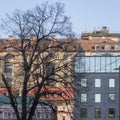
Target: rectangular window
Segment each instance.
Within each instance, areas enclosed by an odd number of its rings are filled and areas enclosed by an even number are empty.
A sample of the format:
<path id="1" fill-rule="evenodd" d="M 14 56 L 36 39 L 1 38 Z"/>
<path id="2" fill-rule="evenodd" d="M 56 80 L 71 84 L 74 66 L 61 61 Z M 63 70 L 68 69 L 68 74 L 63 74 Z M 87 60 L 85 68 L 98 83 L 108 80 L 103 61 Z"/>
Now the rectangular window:
<path id="1" fill-rule="evenodd" d="M 85 108 L 81 108 L 80 111 L 80 117 L 83 118 L 87 118 L 87 109 Z"/>
<path id="2" fill-rule="evenodd" d="M 81 79 L 81 86 L 83 87 L 87 87 L 87 79 Z"/>
<path id="3" fill-rule="evenodd" d="M 95 79 L 95 87 L 101 87 L 101 79 Z"/>
<path id="4" fill-rule="evenodd" d="M 81 102 L 87 102 L 87 94 L 81 94 Z"/>
<path id="5" fill-rule="evenodd" d="M 95 118 L 101 118 L 101 108 L 95 108 Z"/>
<path id="6" fill-rule="evenodd" d="M 15 112 L 12 112 L 11 115 L 12 120 L 16 120 L 16 117 Z"/>
<path id="7" fill-rule="evenodd" d="M 3 114 L 3 118 L 6 120 L 8 120 L 8 112 L 4 112 Z"/>
<path id="8" fill-rule="evenodd" d="M 115 79 L 109 79 L 109 87 L 115 87 Z"/>
<path id="9" fill-rule="evenodd" d="M 110 94 L 108 95 L 109 101 L 115 101 L 115 94 Z"/>
<path id="10" fill-rule="evenodd" d="M 65 116 L 62 116 L 62 120 L 65 120 Z"/>
<path id="11" fill-rule="evenodd" d="M 101 102 L 101 94 L 95 94 L 95 102 Z"/>
<path id="12" fill-rule="evenodd" d="M 110 118 L 115 118 L 115 108 L 109 108 L 109 109 L 108 113 L 109 111 L 108 116 Z"/>
<path id="13" fill-rule="evenodd" d="M 39 119 L 43 117 L 40 115 L 42 115 L 40 112 L 36 112 L 36 119 Z"/>

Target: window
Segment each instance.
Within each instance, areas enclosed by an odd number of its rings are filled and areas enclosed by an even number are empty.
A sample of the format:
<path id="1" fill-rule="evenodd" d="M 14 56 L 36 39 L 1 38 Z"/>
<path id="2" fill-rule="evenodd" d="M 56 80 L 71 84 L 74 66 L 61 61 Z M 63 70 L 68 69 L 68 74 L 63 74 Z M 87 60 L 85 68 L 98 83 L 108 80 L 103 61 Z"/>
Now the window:
<path id="1" fill-rule="evenodd" d="M 108 99 L 109 97 L 109 101 L 115 101 L 115 94 L 109 94 Z"/>
<path id="2" fill-rule="evenodd" d="M 115 51 L 120 51 L 120 46 L 119 45 L 115 45 L 114 48 Z"/>
<path id="3" fill-rule="evenodd" d="M 95 102 L 101 102 L 101 94 L 95 94 Z"/>
<path id="4" fill-rule="evenodd" d="M 62 116 L 62 120 L 65 120 L 65 116 Z"/>
<path id="5" fill-rule="evenodd" d="M 7 50 L 12 50 L 13 49 L 12 46 L 7 46 Z"/>
<path id="6" fill-rule="evenodd" d="M 110 45 L 105 45 L 105 49 L 106 51 L 110 51 L 111 47 Z"/>
<path id="7" fill-rule="evenodd" d="M 40 112 L 36 112 L 36 119 L 39 119 L 43 117 L 40 115 L 42 115 Z"/>
<path id="8" fill-rule="evenodd" d="M 87 102 L 87 94 L 81 94 L 81 102 Z"/>
<path id="9" fill-rule="evenodd" d="M 95 79 L 95 87 L 101 87 L 101 79 Z"/>
<path id="10" fill-rule="evenodd" d="M 66 107 L 66 103 L 63 103 L 62 106 L 62 110 L 64 111 Z"/>
<path id="11" fill-rule="evenodd" d="M 12 78 L 13 70 L 13 63 L 7 62 L 5 62 L 4 73 L 5 71 L 6 78 Z"/>
<path id="12" fill-rule="evenodd" d="M 108 113 L 109 111 L 108 116 L 110 118 L 114 118 L 115 116 L 115 109 L 113 108 L 109 108 L 109 109 Z"/>
<path id="13" fill-rule="evenodd" d="M 109 79 L 109 87 L 115 87 L 115 79 Z"/>
<path id="14" fill-rule="evenodd" d="M 101 118 L 101 108 L 95 108 L 95 118 Z"/>
<path id="15" fill-rule="evenodd" d="M 3 114 L 3 118 L 7 120 L 8 120 L 8 112 L 4 112 Z"/>
<path id="16" fill-rule="evenodd" d="M 81 79 L 81 86 L 83 87 L 87 87 L 87 79 Z"/>
<path id="17" fill-rule="evenodd" d="M 11 115 L 12 120 L 16 120 L 16 117 L 15 112 L 12 112 Z"/>
<path id="18" fill-rule="evenodd" d="M 100 51 L 101 49 L 102 48 L 98 45 L 95 46 L 95 51 Z"/>
<path id="19" fill-rule="evenodd" d="M 83 118 L 87 118 L 87 109 L 85 108 L 81 108 L 80 111 L 80 117 Z"/>

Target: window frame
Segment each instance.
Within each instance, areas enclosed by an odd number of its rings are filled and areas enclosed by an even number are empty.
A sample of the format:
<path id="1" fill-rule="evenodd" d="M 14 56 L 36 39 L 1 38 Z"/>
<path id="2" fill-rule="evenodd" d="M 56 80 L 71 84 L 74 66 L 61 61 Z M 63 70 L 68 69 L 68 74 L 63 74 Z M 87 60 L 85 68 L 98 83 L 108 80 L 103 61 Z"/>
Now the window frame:
<path id="1" fill-rule="evenodd" d="M 101 86 L 101 79 L 97 78 L 95 78 L 95 86 L 96 88 L 100 88 Z M 99 80 L 99 81 L 98 82 L 98 80 Z"/>
<path id="2" fill-rule="evenodd" d="M 86 103 L 87 101 L 87 94 L 85 93 L 83 93 L 79 96 L 81 97 L 80 100 L 81 98 L 81 103 Z"/>
<path id="3" fill-rule="evenodd" d="M 87 108 L 81 108 L 80 111 L 80 118 L 87 118 Z"/>
<path id="4" fill-rule="evenodd" d="M 101 108 L 95 108 L 94 114 L 95 118 L 101 118 Z M 97 110 L 98 110 L 98 111 L 97 112 Z"/>
<path id="5" fill-rule="evenodd" d="M 95 94 L 95 103 L 101 103 L 101 94 Z"/>

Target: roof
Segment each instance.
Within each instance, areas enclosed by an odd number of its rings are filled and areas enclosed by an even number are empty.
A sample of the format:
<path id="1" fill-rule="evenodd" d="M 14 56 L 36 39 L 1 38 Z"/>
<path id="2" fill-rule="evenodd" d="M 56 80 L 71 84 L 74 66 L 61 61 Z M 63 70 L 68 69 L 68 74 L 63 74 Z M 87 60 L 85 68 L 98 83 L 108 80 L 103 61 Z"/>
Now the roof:
<path id="1" fill-rule="evenodd" d="M 74 96 L 73 89 L 69 87 L 53 87 L 51 88 L 52 87 L 45 89 L 44 93 L 41 98 L 44 102 L 44 100 L 50 101 L 49 100 L 51 101 L 64 100 L 73 100 L 74 98 Z M 35 90 L 31 92 L 31 95 L 34 96 L 35 92 Z"/>

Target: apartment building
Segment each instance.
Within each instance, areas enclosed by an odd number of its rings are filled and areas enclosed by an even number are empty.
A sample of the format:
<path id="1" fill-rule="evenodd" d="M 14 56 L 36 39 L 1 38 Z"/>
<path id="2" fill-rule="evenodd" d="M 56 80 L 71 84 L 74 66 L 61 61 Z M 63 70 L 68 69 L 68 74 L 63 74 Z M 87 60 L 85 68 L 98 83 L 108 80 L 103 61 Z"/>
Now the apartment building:
<path id="1" fill-rule="evenodd" d="M 74 116 L 75 120 L 120 120 L 120 43 L 118 38 L 120 37 L 117 33 L 117 36 L 106 37 L 102 36 L 94 36 L 80 40 L 81 46 L 83 50 L 84 51 L 80 53 L 75 56 L 74 65 L 74 69 L 76 74 L 76 78 L 74 82 L 75 88 L 75 96 L 74 96 L 77 100 L 75 101 L 74 112 Z M 108 31 L 105 32 L 108 34 Z M 114 37 L 114 39 L 111 38 Z"/>
<path id="2" fill-rule="evenodd" d="M 73 98 L 74 100 L 73 94 L 72 83 L 70 87 L 69 83 L 70 84 L 73 80 L 73 75 L 70 73 L 73 72 L 72 66 L 73 64 L 73 58 L 76 53 L 76 44 L 72 44 L 74 43 L 70 41 L 65 39 L 58 40 L 52 39 L 48 39 L 40 43 L 40 48 L 48 47 L 47 48 L 47 49 L 41 56 L 41 58 L 43 54 L 43 58 L 46 54 L 47 58 L 47 61 L 44 63 L 47 63 L 45 67 L 46 67 L 45 72 L 44 74 L 48 74 L 48 75 L 56 69 L 57 73 L 57 75 L 60 75 L 61 79 L 60 77 L 60 82 L 52 83 L 48 88 L 50 89 L 48 90 L 46 85 L 44 90 L 44 88 L 43 87 L 44 93 L 44 95 L 40 98 L 43 100 L 56 104 L 57 108 L 57 114 L 58 120 L 71 120 L 73 116 Z M 16 95 L 22 96 L 21 95 L 21 89 L 22 79 L 23 75 L 21 67 L 18 66 L 22 64 L 22 60 L 20 52 L 19 54 L 20 44 L 20 40 L 16 39 L 15 39 L 10 36 L 8 39 L 1 39 L 0 42 L 0 68 L 0 73 L 4 74 L 6 79 L 8 83 L 13 89 L 13 93 Z M 5 87 L 4 89 L 4 85 L 1 79 L 0 86 L 0 93 L 4 95 L 9 95 Z M 35 96 L 34 95 L 37 89 L 33 89 L 33 91 L 29 92 L 29 95 Z M 59 43 L 60 47 L 54 48 L 54 46 Z M 33 36 L 29 39 L 33 39 L 32 42 L 34 42 Z M 35 80 L 37 76 L 32 76 L 34 77 L 33 79 Z M 40 72 L 37 69 L 36 73 Z M 51 79 L 54 79 L 54 76 L 52 76 Z M 26 39 L 26 45 L 27 43 L 28 39 L 27 41 Z M 47 81 L 44 83 L 47 84 Z M 79 46 L 77 46 L 78 48 L 79 50 Z M 32 66 L 35 67 L 37 66 Z M 57 69 L 59 68 L 60 70 Z M 1 76 L 0 77 L 2 80 Z M 58 80 L 59 82 L 59 79 L 57 79 Z M 46 92 L 45 90 L 46 88 Z"/>

